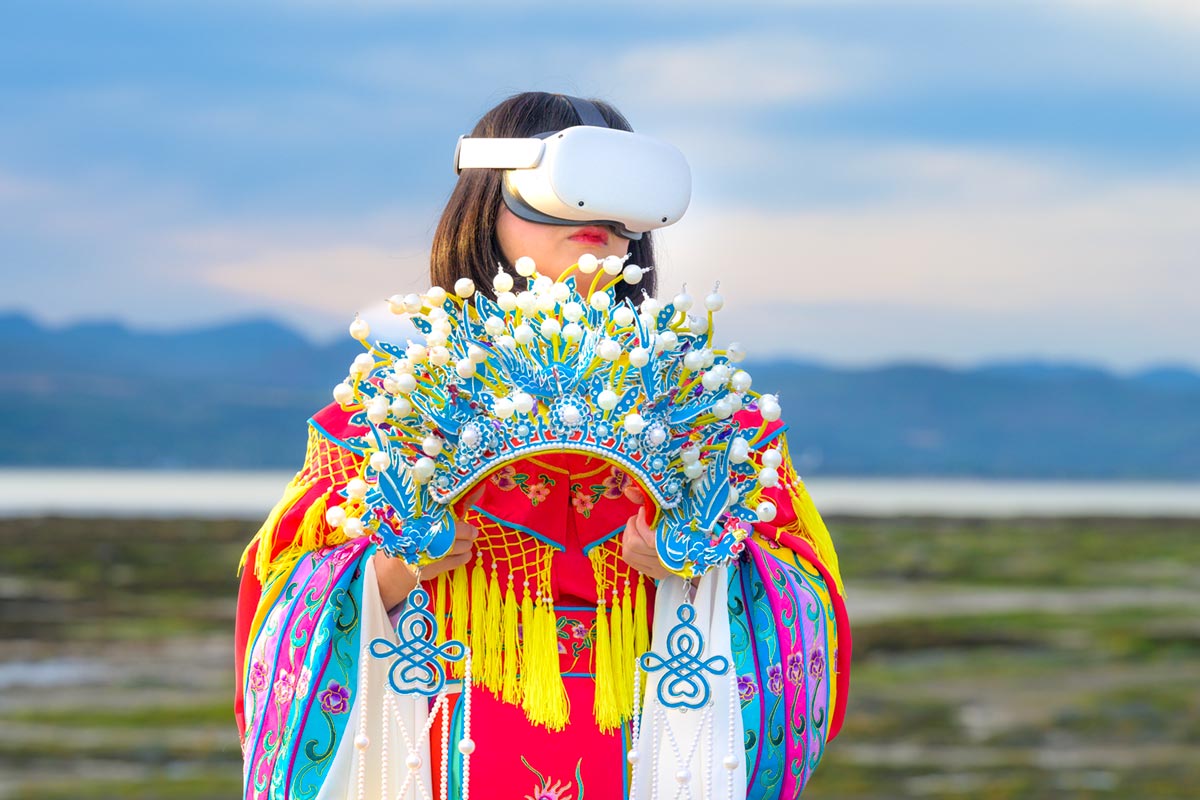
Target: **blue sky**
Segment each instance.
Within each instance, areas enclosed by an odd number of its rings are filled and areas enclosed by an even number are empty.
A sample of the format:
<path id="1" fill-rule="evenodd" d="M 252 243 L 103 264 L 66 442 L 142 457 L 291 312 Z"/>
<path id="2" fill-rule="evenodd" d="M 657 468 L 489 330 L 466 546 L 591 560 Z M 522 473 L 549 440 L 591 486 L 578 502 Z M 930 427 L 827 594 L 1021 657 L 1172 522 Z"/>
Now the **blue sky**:
<path id="1" fill-rule="evenodd" d="M 915 359 L 953 364 L 1026 357 L 1092 361 L 1122 370 L 1169 362 L 1200 364 L 1200 5 L 1189 0 L 890 3 L 859 2 L 590 4 L 273 1 L 269 2 L 10 2 L 0 34 L 0 310 L 21 310 L 53 323 L 105 317 L 148 329 L 170 329 L 251 316 L 274 316 L 319 339 L 341 334 L 356 311 L 386 324 L 381 297 L 426 286 L 428 241 L 454 177 L 450 162 L 455 140 L 485 110 L 512 92 L 534 88 L 603 97 L 619 106 L 638 129 L 679 144 L 692 163 L 695 189 L 689 215 L 661 236 L 664 286 L 722 284 L 728 301 L 717 332 L 754 348 L 858 365 Z"/>

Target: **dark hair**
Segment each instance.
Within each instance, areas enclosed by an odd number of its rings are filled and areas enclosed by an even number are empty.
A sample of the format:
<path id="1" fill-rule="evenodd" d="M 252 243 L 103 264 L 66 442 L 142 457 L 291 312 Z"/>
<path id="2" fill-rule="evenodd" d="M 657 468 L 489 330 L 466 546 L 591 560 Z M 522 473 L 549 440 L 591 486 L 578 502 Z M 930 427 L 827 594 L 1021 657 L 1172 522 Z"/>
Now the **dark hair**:
<path id="1" fill-rule="evenodd" d="M 492 282 L 499 263 L 512 273 L 514 268 L 503 255 L 495 230 L 501 203 L 501 170 L 469 169 L 461 172 L 443 211 L 432 241 L 430 271 L 432 284 L 450 288 L 459 277 L 471 277 L 481 292 L 494 299 Z M 568 99 L 563 95 L 543 92 L 524 92 L 509 97 L 484 114 L 470 132 L 472 137 L 502 137 L 523 138 L 580 124 L 579 117 Z M 656 289 L 656 270 L 650 270 L 636 286 L 621 282 L 616 285 L 617 299 L 640 300 L 643 291 L 654 296 Z M 641 239 L 630 241 L 630 262 L 647 269 L 655 266 L 651 234 L 647 231 Z M 621 113 L 606 102 L 589 98 L 611 128 L 632 131 L 632 127 Z"/>

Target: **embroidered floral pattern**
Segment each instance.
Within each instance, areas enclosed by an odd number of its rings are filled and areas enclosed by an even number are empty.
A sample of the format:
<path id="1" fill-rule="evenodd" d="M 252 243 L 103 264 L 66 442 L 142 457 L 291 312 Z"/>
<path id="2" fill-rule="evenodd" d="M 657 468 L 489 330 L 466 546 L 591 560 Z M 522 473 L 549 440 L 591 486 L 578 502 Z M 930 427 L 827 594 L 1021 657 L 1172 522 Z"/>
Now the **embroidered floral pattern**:
<path id="1" fill-rule="evenodd" d="M 508 491 L 519 488 L 527 497 L 530 501 L 531 505 L 536 506 L 549 497 L 551 487 L 556 484 L 556 480 L 543 473 L 538 474 L 535 479 L 529 473 L 518 472 L 513 465 L 505 465 L 489 479 L 501 490 Z"/>
<path id="2" fill-rule="evenodd" d="M 784 686 L 782 667 L 779 663 L 769 665 L 767 672 L 768 679 L 767 688 L 774 695 L 781 695 Z"/>
<path id="3" fill-rule="evenodd" d="M 623 497 L 625 488 L 631 480 L 627 474 L 618 467 L 612 466 L 605 477 L 598 483 L 590 484 L 586 489 L 582 482 L 573 483 L 570 488 L 572 493 L 571 502 L 576 511 L 587 519 L 591 512 L 599 501 L 603 499 L 613 500 Z"/>
<path id="4" fill-rule="evenodd" d="M 821 678 L 825 670 L 825 663 L 824 654 L 821 648 L 815 648 L 811 654 L 809 664 L 809 673 L 815 679 Z"/>
<path id="5" fill-rule="evenodd" d="M 582 758 L 577 762 L 574 776 L 575 782 L 556 780 L 552 781 L 551 777 L 543 774 L 535 768 L 522 756 L 521 760 L 525 767 L 536 777 L 537 781 L 531 793 L 525 795 L 525 800 L 582 800 L 584 793 L 584 788 L 581 775 Z M 570 793 L 578 788 L 578 799 Z"/>
<path id="6" fill-rule="evenodd" d="M 557 621 L 557 635 L 560 640 L 567 640 L 559 642 L 559 653 L 568 653 L 567 647 L 569 644 L 571 656 L 578 658 L 581 652 L 592 647 L 594 639 L 594 630 L 585 625 L 581 621 L 560 615 Z"/>
<path id="7" fill-rule="evenodd" d="M 804 678 L 804 667 L 802 654 L 798 652 L 794 652 L 789 655 L 787 659 L 787 677 L 788 681 L 794 684 L 799 684 L 803 682 Z"/>
<path id="8" fill-rule="evenodd" d="M 747 705 L 751 702 L 758 692 L 758 687 L 752 676 L 739 675 L 737 679 L 737 687 L 740 701 L 743 707 Z"/>
<path id="9" fill-rule="evenodd" d="M 332 714 L 344 714 L 349 710 L 350 691 L 336 681 L 330 681 L 325 690 L 319 693 L 318 698 L 321 708 L 325 711 Z"/>
<path id="10" fill-rule="evenodd" d="M 301 669 L 296 688 L 296 695 L 297 699 L 304 699 L 309 693 L 311 677 L 311 670 L 306 666 Z"/>
<path id="11" fill-rule="evenodd" d="M 260 660 L 255 660 L 251 668 L 249 679 L 249 689 L 253 692 L 259 692 L 266 688 L 267 682 L 267 671 L 265 663 Z"/>
<path id="12" fill-rule="evenodd" d="M 277 703 L 288 704 L 293 698 L 295 691 L 295 678 L 288 670 L 282 669 L 274 685 L 274 695 Z"/>

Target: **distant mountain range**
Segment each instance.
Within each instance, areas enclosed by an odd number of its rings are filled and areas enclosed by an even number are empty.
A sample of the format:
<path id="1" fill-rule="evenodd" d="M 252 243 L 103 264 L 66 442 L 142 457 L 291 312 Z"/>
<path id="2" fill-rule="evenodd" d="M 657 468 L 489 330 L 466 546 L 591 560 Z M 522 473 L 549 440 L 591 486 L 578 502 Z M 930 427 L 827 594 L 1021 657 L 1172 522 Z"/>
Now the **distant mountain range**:
<path id="1" fill-rule="evenodd" d="M 756 389 L 769 387 L 779 393 L 788 423 L 791 454 L 801 474 L 1160 479 L 1200 479 L 1200 373 L 1185 367 L 1162 366 L 1126 377 L 1086 364 L 1033 361 L 991 362 L 966 370 L 908 362 L 867 369 L 849 369 L 808 361 L 749 362 Z M 272 321 L 256 320 L 177 333 L 141 333 L 115 323 L 93 323 L 50 329 L 21 314 L 0 314 L 0 465 L 178 468 L 299 468 L 304 455 L 306 418 L 330 400 L 330 392 L 361 348 L 350 339 L 323 347 Z"/>

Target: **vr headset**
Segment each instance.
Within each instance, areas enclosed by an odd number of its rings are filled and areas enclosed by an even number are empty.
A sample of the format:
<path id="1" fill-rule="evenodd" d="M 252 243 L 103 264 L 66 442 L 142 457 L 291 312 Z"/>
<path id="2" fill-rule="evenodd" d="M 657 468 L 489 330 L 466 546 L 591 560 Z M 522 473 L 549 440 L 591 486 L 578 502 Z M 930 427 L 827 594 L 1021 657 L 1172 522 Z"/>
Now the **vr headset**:
<path id="1" fill-rule="evenodd" d="M 456 175 L 464 169 L 502 169 L 502 200 L 515 215 L 528 221 L 567 226 L 610 225 L 625 239 L 639 240 L 644 232 L 671 225 L 682 217 L 690 202 L 691 176 L 686 159 L 676 147 L 644 135 L 610 128 L 594 103 L 567 95 L 582 124 L 525 138 L 474 138 L 460 135 L 454 157 Z"/>

